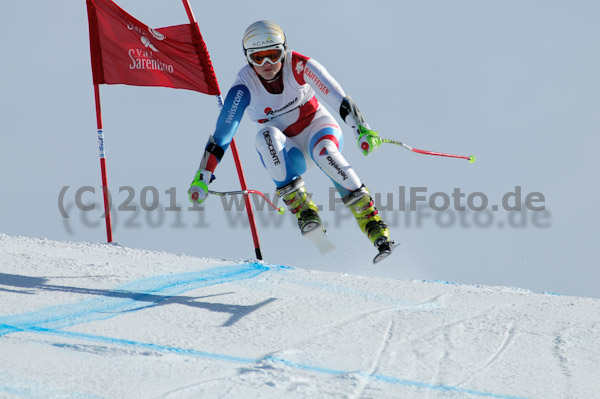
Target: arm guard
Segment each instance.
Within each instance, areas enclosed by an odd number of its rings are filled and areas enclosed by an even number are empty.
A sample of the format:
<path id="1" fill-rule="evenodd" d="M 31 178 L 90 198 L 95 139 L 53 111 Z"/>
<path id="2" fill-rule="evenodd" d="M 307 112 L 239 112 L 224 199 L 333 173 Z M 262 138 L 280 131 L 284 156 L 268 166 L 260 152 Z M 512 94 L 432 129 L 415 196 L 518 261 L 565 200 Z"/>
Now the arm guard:
<path id="1" fill-rule="evenodd" d="M 206 146 L 199 168 L 200 169 L 208 170 L 212 172 L 216 169 L 216 167 L 221 160 L 226 150 L 214 142 L 214 136 L 211 135 Z"/>
<path id="2" fill-rule="evenodd" d="M 358 138 L 359 132 L 358 126 L 361 125 L 368 129 L 369 127 L 365 121 L 360 111 L 350 96 L 346 96 L 342 101 L 340 108 L 340 115 L 343 120 L 347 124 L 352 127 L 352 128 L 355 133 L 355 138 Z"/>

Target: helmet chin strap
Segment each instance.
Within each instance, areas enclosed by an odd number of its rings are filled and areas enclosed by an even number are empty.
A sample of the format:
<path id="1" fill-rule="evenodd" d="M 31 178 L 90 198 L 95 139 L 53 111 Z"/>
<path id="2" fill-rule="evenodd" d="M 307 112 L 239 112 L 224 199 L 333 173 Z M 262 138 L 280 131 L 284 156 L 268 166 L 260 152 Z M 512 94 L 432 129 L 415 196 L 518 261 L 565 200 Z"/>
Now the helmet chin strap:
<path id="1" fill-rule="evenodd" d="M 283 68 L 283 64 L 281 69 L 280 67 L 279 73 L 278 71 L 277 73 L 273 79 L 267 80 L 265 80 L 269 83 L 271 83 L 277 80 L 282 74 Z"/>
<path id="2" fill-rule="evenodd" d="M 254 71 L 260 80 L 268 84 L 270 84 L 277 81 L 281 76 L 282 74 L 283 68 L 281 68 L 279 72 L 273 78 L 269 80 L 265 79 L 255 70 Z"/>

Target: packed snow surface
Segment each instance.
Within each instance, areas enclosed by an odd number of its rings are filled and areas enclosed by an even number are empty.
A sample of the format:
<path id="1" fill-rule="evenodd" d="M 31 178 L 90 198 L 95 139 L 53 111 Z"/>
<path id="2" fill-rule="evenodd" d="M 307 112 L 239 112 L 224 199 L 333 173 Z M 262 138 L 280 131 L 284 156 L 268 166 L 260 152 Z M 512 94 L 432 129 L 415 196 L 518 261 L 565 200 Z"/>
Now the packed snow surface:
<path id="1" fill-rule="evenodd" d="M 406 281 L 311 271 L 245 260 L 207 259 L 127 248 L 116 245 L 61 242 L 0 235 L 0 398 L 379 398 L 600 398 L 600 300 L 535 293 L 522 289 L 461 285 L 444 282 Z M 402 267 L 401 251 L 376 267 Z"/>

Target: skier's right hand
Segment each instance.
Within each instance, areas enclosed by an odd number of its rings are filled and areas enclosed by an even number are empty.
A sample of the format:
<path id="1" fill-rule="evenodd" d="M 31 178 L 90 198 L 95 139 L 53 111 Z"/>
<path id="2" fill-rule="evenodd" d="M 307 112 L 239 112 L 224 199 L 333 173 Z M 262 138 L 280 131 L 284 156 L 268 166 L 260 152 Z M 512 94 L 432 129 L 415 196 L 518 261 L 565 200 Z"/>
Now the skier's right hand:
<path id="1" fill-rule="evenodd" d="M 202 169 L 198 169 L 188 191 L 190 202 L 200 204 L 204 202 L 208 196 L 208 185 L 211 181 L 213 176 L 211 171 L 206 170 Z"/>

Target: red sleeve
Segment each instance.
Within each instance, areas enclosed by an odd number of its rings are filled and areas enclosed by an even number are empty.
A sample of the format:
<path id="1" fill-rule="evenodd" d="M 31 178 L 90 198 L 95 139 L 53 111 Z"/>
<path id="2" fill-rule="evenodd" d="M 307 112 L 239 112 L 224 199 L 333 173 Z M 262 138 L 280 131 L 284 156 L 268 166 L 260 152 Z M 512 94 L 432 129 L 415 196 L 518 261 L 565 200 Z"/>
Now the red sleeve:
<path id="1" fill-rule="evenodd" d="M 208 159 L 207 163 L 204 168 L 205 169 L 210 171 L 214 174 L 216 168 L 218 164 L 218 159 L 212 154 L 211 153 L 208 157 Z"/>
<path id="2" fill-rule="evenodd" d="M 292 50 L 292 67 L 296 81 L 301 85 L 306 84 L 304 77 L 304 70 L 307 62 L 310 58 L 303 55 Z"/>

